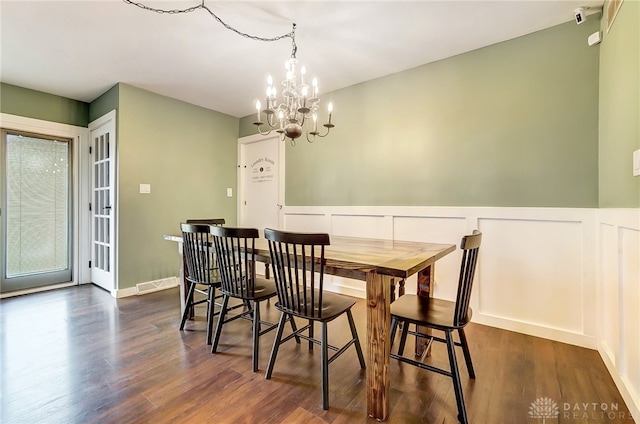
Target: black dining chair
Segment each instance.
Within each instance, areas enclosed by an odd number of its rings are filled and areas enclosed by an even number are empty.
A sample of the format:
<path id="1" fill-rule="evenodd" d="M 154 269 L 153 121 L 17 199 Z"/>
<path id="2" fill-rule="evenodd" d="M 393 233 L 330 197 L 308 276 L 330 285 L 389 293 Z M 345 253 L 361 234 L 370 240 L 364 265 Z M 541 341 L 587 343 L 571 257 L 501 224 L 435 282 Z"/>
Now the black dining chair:
<path id="1" fill-rule="evenodd" d="M 478 230 L 474 230 L 473 234 L 464 236 L 461 242 L 462 255 L 457 294 L 455 302 L 409 294 L 400 297 L 391 304 L 391 344 L 393 345 L 398 324 L 403 324 L 400 342 L 397 354 L 391 353 L 391 357 L 398 360 L 421 368 L 448 376 L 452 378 L 457 405 L 459 422 L 464 424 L 468 422 L 455 351 L 455 346 L 461 346 L 470 378 L 475 380 L 475 374 L 467 341 L 463 328 L 470 322 L 472 315 L 472 310 L 469 305 L 482 235 Z M 450 369 L 446 370 L 403 355 L 408 334 L 421 338 L 427 338 L 429 343 L 425 351 L 429 350 L 433 341 L 441 342 L 446 344 L 449 359 Z M 424 334 L 417 331 L 409 331 L 410 324 L 444 332 L 444 338 L 438 337 L 431 334 Z M 453 332 L 458 332 L 460 342 L 454 341 Z"/>
<path id="2" fill-rule="evenodd" d="M 211 232 L 219 266 L 221 281 L 220 291 L 223 296 L 222 304 L 217 323 L 211 351 L 216 354 L 224 324 L 242 318 L 252 320 L 252 368 L 254 372 L 258 371 L 259 341 L 261 336 L 276 328 L 277 324 L 260 320 L 260 302 L 276 296 L 275 284 L 271 281 L 256 276 L 255 263 L 255 239 L 259 237 L 258 229 L 249 228 L 211 227 Z M 233 309 L 229 305 L 229 299 L 240 299 L 242 303 L 234 307 L 246 306 L 242 312 L 237 314 L 228 314 Z"/>
<path id="3" fill-rule="evenodd" d="M 203 223 L 204 220 L 190 220 L 186 223 L 181 223 L 181 229 L 183 240 L 184 277 L 187 292 L 185 300 L 185 306 L 180 325 L 180 330 L 184 330 L 187 319 L 195 314 L 195 306 L 207 302 L 206 318 L 207 322 L 206 339 L 208 345 L 212 344 L 213 324 L 215 312 L 216 289 L 221 285 L 214 250 L 209 241 L 210 235 L 210 225 L 224 225 L 224 219 L 215 219 Z"/>
<path id="4" fill-rule="evenodd" d="M 264 233 L 269 245 L 270 255 L 278 299 L 275 307 L 281 311 L 281 315 L 265 377 L 270 380 L 280 345 L 296 337 L 309 341 L 309 350 L 313 350 L 313 345 L 318 344 L 321 348 L 322 406 L 326 411 L 329 407 L 329 379 L 328 366 L 351 346 L 355 346 L 361 368 L 365 369 L 365 363 L 351 310 L 356 301 L 346 296 L 324 291 L 323 287 L 325 266 L 324 247 L 330 244 L 329 234 L 320 233 L 297 233 L 280 231 L 272 229 L 265 229 Z M 351 332 L 351 339 L 341 347 L 330 345 L 328 339 L 327 324 L 343 314 L 347 316 Z M 283 333 L 286 316 L 297 317 L 308 321 L 307 325 L 296 330 L 291 334 L 283 338 Z M 319 340 L 314 337 L 314 322 L 319 322 L 321 326 L 321 336 Z M 329 350 L 334 352 L 330 357 Z M 304 334 L 308 330 L 308 335 Z"/>

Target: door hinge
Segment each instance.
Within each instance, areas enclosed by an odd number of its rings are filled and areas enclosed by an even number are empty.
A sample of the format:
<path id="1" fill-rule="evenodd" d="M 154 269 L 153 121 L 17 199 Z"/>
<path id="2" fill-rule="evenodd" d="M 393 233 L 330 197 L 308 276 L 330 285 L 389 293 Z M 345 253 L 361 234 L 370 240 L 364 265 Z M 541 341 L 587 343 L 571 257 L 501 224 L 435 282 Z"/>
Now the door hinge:
<path id="1" fill-rule="evenodd" d="M 89 146 L 89 154 L 92 154 L 92 146 Z"/>
<path id="2" fill-rule="evenodd" d="M 92 266 L 92 262 L 90 260 L 89 262 L 89 268 L 93 267 Z"/>
<path id="3" fill-rule="evenodd" d="M 89 203 L 89 211 L 92 211 L 92 205 L 93 204 Z"/>

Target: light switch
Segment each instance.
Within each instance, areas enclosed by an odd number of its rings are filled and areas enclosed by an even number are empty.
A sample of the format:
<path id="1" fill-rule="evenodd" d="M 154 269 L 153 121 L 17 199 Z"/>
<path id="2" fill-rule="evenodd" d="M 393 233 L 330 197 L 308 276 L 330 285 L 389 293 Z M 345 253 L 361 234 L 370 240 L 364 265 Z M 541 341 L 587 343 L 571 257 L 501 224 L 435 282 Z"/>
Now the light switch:
<path id="1" fill-rule="evenodd" d="M 633 152 L 633 176 L 640 176 L 640 149 Z"/>
<path id="2" fill-rule="evenodd" d="M 233 196 L 233 192 L 232 188 L 227 188 L 227 197 L 231 197 Z"/>
<path id="3" fill-rule="evenodd" d="M 139 193 L 142 194 L 150 194 L 151 192 L 151 185 L 149 184 L 140 184 L 139 187 Z"/>

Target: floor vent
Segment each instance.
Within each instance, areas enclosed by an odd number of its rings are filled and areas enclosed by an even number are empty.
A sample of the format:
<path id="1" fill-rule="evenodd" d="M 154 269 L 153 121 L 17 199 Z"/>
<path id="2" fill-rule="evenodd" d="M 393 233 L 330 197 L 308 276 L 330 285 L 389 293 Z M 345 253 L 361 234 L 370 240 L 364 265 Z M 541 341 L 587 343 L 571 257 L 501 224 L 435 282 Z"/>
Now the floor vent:
<path id="1" fill-rule="evenodd" d="M 138 295 L 142 295 L 175 287 L 179 285 L 178 279 L 175 277 L 170 277 L 163 279 L 140 283 L 136 285 Z"/>

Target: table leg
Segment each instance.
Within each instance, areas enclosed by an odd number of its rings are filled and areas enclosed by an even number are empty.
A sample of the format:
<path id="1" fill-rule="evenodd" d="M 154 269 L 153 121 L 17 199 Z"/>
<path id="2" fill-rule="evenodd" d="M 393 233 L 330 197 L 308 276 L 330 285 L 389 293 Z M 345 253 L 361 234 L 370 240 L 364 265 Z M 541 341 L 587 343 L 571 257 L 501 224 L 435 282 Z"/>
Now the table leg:
<path id="1" fill-rule="evenodd" d="M 381 421 L 387 419 L 389 407 L 390 376 L 389 372 L 390 358 L 390 293 L 391 277 L 371 272 L 367 276 L 366 284 L 367 304 L 367 332 L 366 336 L 367 356 L 366 382 L 367 386 L 367 412 L 369 416 Z"/>
<path id="2" fill-rule="evenodd" d="M 432 285 L 434 281 L 435 265 L 431 265 L 418 272 L 417 277 L 417 292 L 418 296 L 428 297 L 432 296 Z M 416 337 L 415 350 L 415 356 L 422 356 L 428 344 L 428 339 Z M 430 335 L 431 335 L 431 330 L 424 327 L 417 326 L 417 332 Z M 431 352 L 427 352 L 428 356 Z"/>
<path id="3" fill-rule="evenodd" d="M 180 315 L 181 317 L 186 306 L 186 299 L 188 291 L 185 277 L 187 276 L 186 259 L 183 252 L 183 244 L 181 241 L 178 245 L 178 250 L 181 258 L 180 262 L 179 277 L 179 288 L 181 306 Z M 187 319 L 193 319 L 194 312 L 192 307 Z"/>

